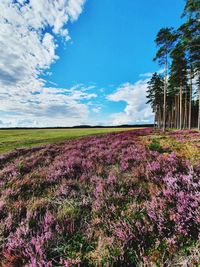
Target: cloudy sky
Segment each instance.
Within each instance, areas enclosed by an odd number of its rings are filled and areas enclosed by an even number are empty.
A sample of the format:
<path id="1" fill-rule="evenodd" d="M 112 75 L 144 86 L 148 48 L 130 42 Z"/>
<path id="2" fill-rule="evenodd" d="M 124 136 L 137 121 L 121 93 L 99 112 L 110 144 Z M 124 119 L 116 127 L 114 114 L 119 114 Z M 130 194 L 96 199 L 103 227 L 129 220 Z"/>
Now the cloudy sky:
<path id="1" fill-rule="evenodd" d="M 146 84 L 152 72 L 160 69 L 152 60 L 156 51 L 154 44 L 155 35 L 161 27 L 172 26 L 177 27 L 181 22 L 180 17 L 184 4 L 184 0 L 169 0 L 163 1 L 155 0 L 40 0 L 0 0 L 0 127 L 24 127 L 70 126 L 82 124 L 103 125 L 152 123 L 153 115 L 149 106 L 145 104 L 146 100 Z"/>

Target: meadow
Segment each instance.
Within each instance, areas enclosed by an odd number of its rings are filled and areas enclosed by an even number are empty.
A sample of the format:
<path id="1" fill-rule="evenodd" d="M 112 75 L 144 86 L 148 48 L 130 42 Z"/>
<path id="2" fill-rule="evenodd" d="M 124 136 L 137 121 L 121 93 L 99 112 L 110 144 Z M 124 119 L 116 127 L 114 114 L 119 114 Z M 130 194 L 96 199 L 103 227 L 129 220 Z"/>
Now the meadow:
<path id="1" fill-rule="evenodd" d="M 196 131 L 171 131 L 164 134 L 160 131 L 149 128 L 82 137 L 60 143 L 15 150 L 0 156 L 0 256 L 1 266 L 6 267 L 24 266 L 29 267 L 41 266 L 54 267 L 85 266 L 140 266 L 189 266 L 194 267 L 199 265 L 199 246 L 200 200 L 199 196 L 200 188 L 200 162 L 199 158 L 200 140 L 200 133 Z"/>
<path id="2" fill-rule="evenodd" d="M 17 148 L 32 147 L 46 144 L 50 144 L 59 142 L 63 141 L 67 139 L 71 139 L 83 136 L 113 132 L 134 129 L 132 128 L 83 128 L 79 129 L 76 128 L 72 129 L 8 129 L 0 130 L 0 153 L 4 153 L 12 150 Z"/>

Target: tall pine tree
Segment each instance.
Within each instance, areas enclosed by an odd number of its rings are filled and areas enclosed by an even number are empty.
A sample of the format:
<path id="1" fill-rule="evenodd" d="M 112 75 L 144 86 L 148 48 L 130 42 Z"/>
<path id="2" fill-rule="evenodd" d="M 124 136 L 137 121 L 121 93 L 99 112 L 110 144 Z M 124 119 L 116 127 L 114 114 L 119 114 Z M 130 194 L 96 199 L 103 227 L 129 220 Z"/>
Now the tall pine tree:
<path id="1" fill-rule="evenodd" d="M 173 28 L 161 28 L 156 37 L 155 42 L 158 47 L 158 50 L 154 60 L 157 60 L 162 67 L 164 64 L 164 85 L 163 104 L 163 131 L 165 131 L 166 125 L 166 103 L 167 89 L 167 85 L 168 65 L 168 60 L 169 54 L 172 48 L 175 38 L 173 31 Z"/>
<path id="2" fill-rule="evenodd" d="M 152 77 L 148 83 L 147 97 L 148 99 L 147 104 L 150 104 L 154 113 L 155 113 L 155 123 L 160 129 L 162 125 L 162 118 L 163 114 L 162 110 L 163 104 L 163 98 L 164 84 L 163 77 L 157 73 L 153 73 Z"/>
<path id="3" fill-rule="evenodd" d="M 198 102 L 199 106 L 198 117 L 198 128 L 200 131 L 200 0 L 187 0 L 184 9 L 184 13 L 183 11 L 182 17 L 186 16 L 187 20 L 186 25 L 189 26 L 187 30 L 190 35 L 187 45 L 190 51 L 190 58 L 191 62 L 194 72 L 195 77 L 197 81 L 198 91 Z"/>
<path id="4" fill-rule="evenodd" d="M 183 91 L 186 95 L 187 93 L 187 60 L 186 60 L 184 47 L 182 44 L 178 43 L 172 51 L 171 54 L 172 62 L 170 70 L 170 79 L 175 87 L 175 88 L 179 88 L 179 128 L 182 129 L 183 125 L 183 117 L 184 119 L 183 112 Z M 186 113 L 186 109 L 185 107 L 185 111 Z"/>

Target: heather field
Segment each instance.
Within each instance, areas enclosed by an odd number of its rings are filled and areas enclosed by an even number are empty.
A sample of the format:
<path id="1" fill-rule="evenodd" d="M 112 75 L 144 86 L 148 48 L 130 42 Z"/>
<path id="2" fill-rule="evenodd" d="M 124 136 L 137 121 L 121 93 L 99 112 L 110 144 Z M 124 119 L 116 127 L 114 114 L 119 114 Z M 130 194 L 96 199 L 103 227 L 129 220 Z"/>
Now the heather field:
<path id="1" fill-rule="evenodd" d="M 196 131 L 170 131 L 164 134 L 159 131 L 148 128 L 83 137 L 56 144 L 51 144 L 30 148 L 22 148 L 0 155 L 0 267 L 25 267 L 107 266 L 198 266 L 199 262 L 200 186 L 200 133 Z"/>

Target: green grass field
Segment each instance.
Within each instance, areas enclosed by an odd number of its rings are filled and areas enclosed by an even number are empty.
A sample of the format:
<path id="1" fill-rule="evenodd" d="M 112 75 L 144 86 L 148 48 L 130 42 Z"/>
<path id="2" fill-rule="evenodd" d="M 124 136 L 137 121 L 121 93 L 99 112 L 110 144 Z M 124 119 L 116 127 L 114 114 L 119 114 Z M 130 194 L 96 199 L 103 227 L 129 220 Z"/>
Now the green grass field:
<path id="1" fill-rule="evenodd" d="M 49 144 L 61 142 L 65 140 L 89 135 L 99 134 L 126 130 L 137 129 L 135 128 L 91 128 L 93 129 L 87 128 L 83 128 L 79 129 L 28 129 L 22 130 L 18 129 L 0 130 L 0 153 L 8 152 L 17 148 L 32 147 L 41 145 L 45 144 Z"/>

